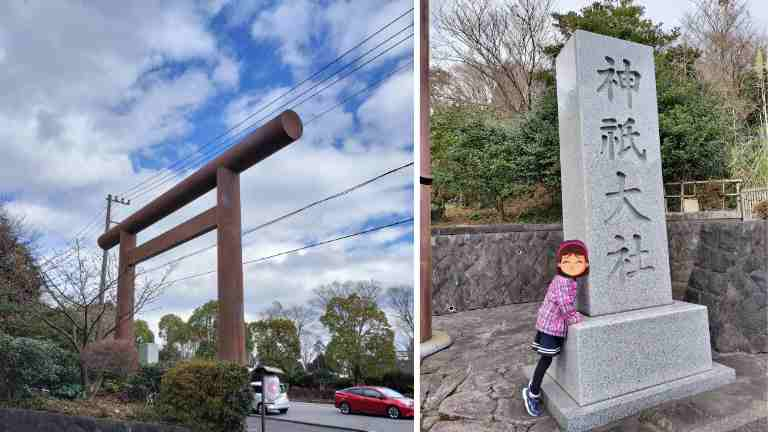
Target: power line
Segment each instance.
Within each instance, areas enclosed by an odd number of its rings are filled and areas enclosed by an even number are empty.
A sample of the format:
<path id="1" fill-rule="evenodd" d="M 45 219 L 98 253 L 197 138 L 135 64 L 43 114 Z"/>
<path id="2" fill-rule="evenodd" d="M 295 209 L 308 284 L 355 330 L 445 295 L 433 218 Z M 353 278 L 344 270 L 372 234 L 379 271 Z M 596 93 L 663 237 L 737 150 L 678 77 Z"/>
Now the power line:
<path id="1" fill-rule="evenodd" d="M 378 180 L 408 167 L 413 166 L 414 162 L 410 162 L 392 169 L 339 192 L 306 205 L 300 208 L 251 228 L 244 230 L 241 236 L 244 237 L 254 232 L 267 227 L 323 203 L 342 196 L 364 187 Z M 137 276 L 152 272 L 169 266 L 176 263 L 214 248 L 217 244 L 213 244 L 197 250 L 183 256 L 173 259 L 161 265 L 139 272 Z"/>
<path id="2" fill-rule="evenodd" d="M 382 78 L 370 84 L 320 113 L 313 116 L 305 125 L 307 125 L 323 117 L 333 110 L 343 105 L 350 100 L 358 95 L 372 90 L 388 79 L 400 71 L 411 65 L 413 61 L 409 61 L 400 67 L 392 71 Z M 344 191 L 311 204 L 300 210 L 302 211 L 326 201 L 350 192 L 366 185 L 393 172 L 412 165 L 412 162 L 373 178 L 354 186 Z M 206 251 L 214 247 L 214 244 L 170 261 L 164 264 L 142 272 L 136 275 L 148 273 L 168 266 L 182 260 Z M 247 230 L 243 235 L 249 234 L 253 232 L 299 212 L 300 211 L 294 211 L 275 220 L 267 222 L 261 226 Z M 94 218 L 90 224 L 92 229 L 96 227 L 95 222 L 99 218 Z M 98 216 L 105 214 L 105 210 L 103 210 Z M 308 98 L 300 103 L 306 102 Z M 413 35 L 409 35 L 405 40 Z M 359 67 L 366 66 L 364 64 Z"/>
<path id="3" fill-rule="evenodd" d="M 414 221 L 412 217 L 404 219 L 388 224 L 379 226 L 354 233 L 306 245 L 302 247 L 289 250 L 256 259 L 245 261 L 241 264 L 245 265 L 262 262 L 278 257 L 317 247 L 339 241 L 389 228 Z M 191 275 L 163 283 L 164 286 L 168 286 L 173 284 L 179 282 L 212 274 L 217 272 L 217 269 L 205 272 Z"/>
<path id="4" fill-rule="evenodd" d="M 382 32 L 413 11 L 412 7 L 374 32 L 311 75 L 300 82 L 284 93 L 273 99 L 259 110 L 251 114 L 202 147 L 206 147 L 229 134 L 232 131 L 236 129 L 277 101 L 291 93 L 306 83 L 318 76 L 332 66 L 340 61 L 349 54 Z M 149 182 L 153 182 L 156 177 L 163 174 L 160 173 L 147 179 L 128 189 L 124 194 L 125 195 L 132 191 Z M 193 157 L 195 153 L 192 153 L 185 158 L 180 159 L 167 167 L 172 168 L 185 159 Z"/>
<path id="5" fill-rule="evenodd" d="M 268 119 L 276 113 L 285 109 L 292 103 L 309 92 L 315 89 L 372 52 L 385 44 L 412 27 L 412 23 L 359 56 L 332 74 L 272 110 L 257 120 L 249 124 L 244 130 L 214 146 L 210 150 L 183 164 L 180 169 L 194 166 L 199 163 L 205 161 L 220 149 L 226 149 L 235 141 L 240 137 L 248 133 L 250 128 Z M 290 108 L 295 109 L 318 95 L 332 86 L 340 82 L 350 76 L 354 73 L 395 48 L 413 36 L 413 32 L 390 46 L 380 53 L 354 68 L 342 76 L 340 75 L 331 83 L 292 106 Z M 138 191 L 132 197 L 134 199 L 149 192 L 156 189 L 174 178 L 175 174 L 174 171 L 166 174 L 150 185 L 147 185 L 143 191 Z M 213 141 L 205 146 L 207 146 L 215 143 Z"/>
<path id="6" fill-rule="evenodd" d="M 329 112 L 347 103 L 347 102 L 360 94 L 370 91 L 377 87 L 385 81 L 393 76 L 400 71 L 412 65 L 412 61 L 408 61 L 402 66 L 391 72 L 381 79 L 376 81 L 368 86 L 350 95 L 346 98 L 322 112 L 314 116 L 304 123 L 305 127 L 327 114 Z"/>
<path id="7" fill-rule="evenodd" d="M 311 75 L 303 80 L 281 95 L 275 98 L 258 110 L 248 116 L 206 144 L 204 148 L 214 143 L 240 127 L 246 122 L 282 98 L 294 92 L 304 84 L 315 78 L 375 37 L 404 17 L 413 12 L 413 8 L 410 8 L 362 40 Z M 341 68 L 293 99 L 293 101 L 310 91 L 344 70 L 366 55 L 403 32 L 403 31 L 414 26 L 412 22 L 410 25 L 396 33 Z M 142 186 L 146 188 L 160 177 L 169 175 L 160 172 L 138 183 L 125 191 L 124 195 L 134 190 L 134 196 L 141 196 Z M 102 210 L 71 239 L 77 239 L 99 227 L 97 222 L 106 211 Z M 340 103 L 320 114 L 313 117 L 307 124 L 311 123 L 363 91 L 372 89 L 384 80 L 382 79 L 349 97 Z M 192 153 L 186 157 L 178 159 L 166 168 L 170 169 L 184 163 L 185 159 L 190 158 L 196 153 Z M 302 104 L 337 82 L 342 81 L 342 77 L 330 85 L 317 92 L 310 97 L 300 102 L 297 106 Z M 374 58 L 374 60 L 403 42 L 406 38 L 393 45 Z M 168 179 L 157 184 L 151 189 L 155 189 L 168 181 Z M 62 257 L 51 257 L 48 261 L 55 260 Z M 174 175 L 170 172 L 170 180 Z M 248 125 L 253 126 L 257 121 Z M 361 68 L 357 67 L 353 72 Z M 202 157 L 208 157 L 204 153 Z M 370 63 L 370 60 L 363 65 Z M 65 254 L 64 258 L 70 254 Z"/>

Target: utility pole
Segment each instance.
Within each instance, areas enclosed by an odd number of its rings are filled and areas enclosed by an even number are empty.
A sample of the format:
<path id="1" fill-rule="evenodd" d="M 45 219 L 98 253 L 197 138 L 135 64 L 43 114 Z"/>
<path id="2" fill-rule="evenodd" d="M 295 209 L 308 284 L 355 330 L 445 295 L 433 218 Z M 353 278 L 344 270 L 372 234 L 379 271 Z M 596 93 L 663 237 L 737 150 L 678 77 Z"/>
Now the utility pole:
<path id="1" fill-rule="evenodd" d="M 106 274 L 108 259 L 108 252 L 105 248 L 103 252 L 101 267 L 100 287 L 99 294 L 99 306 L 103 308 L 104 302 L 104 295 L 106 288 Z M 107 207 L 105 221 L 105 233 L 109 230 L 111 222 L 111 212 L 112 202 L 124 205 L 130 205 L 130 200 L 126 200 L 110 194 L 109 193 L 106 199 L 107 203 Z M 97 323 L 96 336 L 96 340 L 103 338 L 101 321 Z"/>

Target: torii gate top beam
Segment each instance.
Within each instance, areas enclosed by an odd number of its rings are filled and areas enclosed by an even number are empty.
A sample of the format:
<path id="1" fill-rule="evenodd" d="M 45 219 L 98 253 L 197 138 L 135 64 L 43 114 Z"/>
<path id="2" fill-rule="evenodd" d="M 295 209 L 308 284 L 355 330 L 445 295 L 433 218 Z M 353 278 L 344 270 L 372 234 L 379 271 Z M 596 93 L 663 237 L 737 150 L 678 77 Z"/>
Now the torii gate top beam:
<path id="1" fill-rule="evenodd" d="M 153 200 L 119 224 L 113 227 L 99 237 L 98 244 L 103 249 L 109 249 L 120 243 L 120 231 L 136 234 L 216 187 L 217 168 L 224 167 L 238 173 L 245 170 L 296 140 L 302 135 L 303 127 L 299 117 L 292 109 L 283 112 L 247 136 L 242 141 L 202 167 L 184 180 Z"/>

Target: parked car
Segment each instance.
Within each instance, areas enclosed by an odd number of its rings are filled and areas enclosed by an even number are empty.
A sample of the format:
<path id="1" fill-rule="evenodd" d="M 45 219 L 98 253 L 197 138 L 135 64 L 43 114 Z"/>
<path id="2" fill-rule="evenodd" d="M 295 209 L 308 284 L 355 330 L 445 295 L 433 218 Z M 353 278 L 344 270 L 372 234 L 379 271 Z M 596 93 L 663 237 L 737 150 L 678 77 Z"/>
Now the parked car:
<path id="1" fill-rule="evenodd" d="M 342 414 L 360 413 L 385 415 L 393 419 L 404 417 L 413 417 L 414 413 L 414 401 L 391 389 L 385 387 L 363 386 L 358 386 L 340 390 L 335 392 L 335 407 L 339 409 Z"/>

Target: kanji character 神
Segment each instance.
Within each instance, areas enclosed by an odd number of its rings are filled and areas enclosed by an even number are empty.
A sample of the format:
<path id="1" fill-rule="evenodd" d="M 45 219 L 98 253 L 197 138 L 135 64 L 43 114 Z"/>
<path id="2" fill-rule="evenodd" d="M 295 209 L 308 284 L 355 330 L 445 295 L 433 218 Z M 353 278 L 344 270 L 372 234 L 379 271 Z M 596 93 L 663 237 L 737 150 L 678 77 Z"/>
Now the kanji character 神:
<path id="1" fill-rule="evenodd" d="M 598 74 L 605 75 L 605 79 L 597 89 L 598 94 L 606 87 L 609 101 L 613 101 L 613 86 L 617 85 L 622 89 L 626 90 L 629 108 L 632 108 L 632 91 L 638 92 L 640 83 L 641 74 L 635 70 L 630 70 L 631 66 L 631 62 L 623 58 L 624 70 L 618 70 L 614 69 L 615 61 L 612 57 L 606 56 L 605 59 L 609 66 L 607 69 L 597 69 Z"/>

